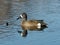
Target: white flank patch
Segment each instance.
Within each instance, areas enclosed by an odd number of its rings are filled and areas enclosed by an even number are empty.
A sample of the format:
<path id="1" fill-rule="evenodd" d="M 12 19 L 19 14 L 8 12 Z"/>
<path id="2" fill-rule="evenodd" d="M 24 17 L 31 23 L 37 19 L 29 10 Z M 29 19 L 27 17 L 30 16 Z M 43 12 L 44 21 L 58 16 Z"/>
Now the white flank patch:
<path id="1" fill-rule="evenodd" d="M 20 17 L 23 18 L 22 14 L 21 13 Z"/>
<path id="2" fill-rule="evenodd" d="M 37 28 L 41 28 L 41 23 L 38 23 L 37 26 Z"/>

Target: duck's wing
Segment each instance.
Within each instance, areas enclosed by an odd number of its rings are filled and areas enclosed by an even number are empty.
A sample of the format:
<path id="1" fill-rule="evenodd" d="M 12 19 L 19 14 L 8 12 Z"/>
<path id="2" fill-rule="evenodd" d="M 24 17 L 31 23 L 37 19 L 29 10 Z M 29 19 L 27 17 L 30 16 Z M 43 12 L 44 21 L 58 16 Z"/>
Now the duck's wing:
<path id="1" fill-rule="evenodd" d="M 44 21 L 42 20 L 35 20 L 41 23 Z"/>
<path id="2" fill-rule="evenodd" d="M 48 24 L 43 21 L 45 20 L 35 20 L 38 22 L 42 24 L 42 25 L 46 25 Z"/>

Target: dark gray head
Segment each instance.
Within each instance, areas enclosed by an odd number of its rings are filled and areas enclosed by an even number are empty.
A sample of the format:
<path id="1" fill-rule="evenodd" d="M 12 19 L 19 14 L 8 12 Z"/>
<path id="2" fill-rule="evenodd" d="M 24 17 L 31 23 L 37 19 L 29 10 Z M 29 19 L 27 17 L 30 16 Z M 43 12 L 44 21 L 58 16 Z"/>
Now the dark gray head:
<path id="1" fill-rule="evenodd" d="M 27 20 L 27 14 L 26 13 L 22 13 L 17 19 L 18 21 L 19 18 Z"/>
<path id="2" fill-rule="evenodd" d="M 24 32 L 20 31 L 17 32 L 20 33 L 22 37 L 26 37 L 28 33 L 27 34 L 27 30 L 22 31 Z"/>

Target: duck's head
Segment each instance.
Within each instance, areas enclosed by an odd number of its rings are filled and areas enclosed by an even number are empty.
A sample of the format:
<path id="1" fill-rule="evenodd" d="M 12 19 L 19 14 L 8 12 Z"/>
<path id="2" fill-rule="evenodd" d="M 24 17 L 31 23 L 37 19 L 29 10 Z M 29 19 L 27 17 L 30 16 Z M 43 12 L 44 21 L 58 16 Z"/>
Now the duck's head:
<path id="1" fill-rule="evenodd" d="M 27 35 L 27 30 L 22 31 L 24 32 L 20 31 L 17 32 L 20 33 L 22 37 L 26 37 Z"/>
<path id="2" fill-rule="evenodd" d="M 26 13 L 22 13 L 17 19 L 18 20 L 19 19 L 23 19 L 27 20 L 27 14 Z"/>

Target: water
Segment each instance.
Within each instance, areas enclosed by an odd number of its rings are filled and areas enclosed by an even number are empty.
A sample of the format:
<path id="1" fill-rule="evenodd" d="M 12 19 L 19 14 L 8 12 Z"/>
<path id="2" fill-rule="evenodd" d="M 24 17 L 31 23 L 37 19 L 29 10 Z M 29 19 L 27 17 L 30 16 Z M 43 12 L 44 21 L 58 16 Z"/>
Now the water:
<path id="1" fill-rule="evenodd" d="M 4 22 L 1 26 L 0 24 L 0 45 L 60 45 L 60 20 L 59 22 L 60 18 L 60 0 L 25 0 L 27 1 L 21 0 L 23 1 L 17 0 L 12 0 L 11 5 L 11 7 L 8 14 L 10 18 L 3 21 L 7 22 L 8 21 L 9 22 L 9 26 L 8 27 L 4 25 L 6 24 Z M 37 20 L 42 19 L 48 24 L 48 28 L 44 29 L 44 32 L 34 31 L 28 31 L 28 36 L 25 38 L 21 37 L 21 35 L 16 31 L 21 30 L 22 30 L 20 26 L 20 22 L 22 22 L 20 20 L 16 20 L 17 17 L 22 13 L 25 12 L 28 14 L 28 18 L 29 20 L 32 19 L 39 19 Z"/>

